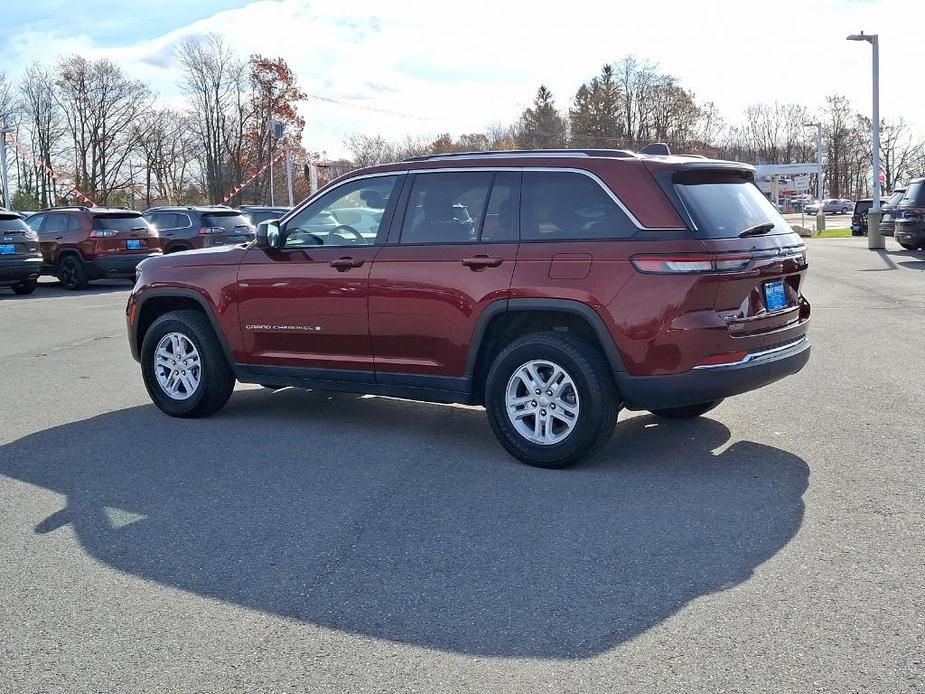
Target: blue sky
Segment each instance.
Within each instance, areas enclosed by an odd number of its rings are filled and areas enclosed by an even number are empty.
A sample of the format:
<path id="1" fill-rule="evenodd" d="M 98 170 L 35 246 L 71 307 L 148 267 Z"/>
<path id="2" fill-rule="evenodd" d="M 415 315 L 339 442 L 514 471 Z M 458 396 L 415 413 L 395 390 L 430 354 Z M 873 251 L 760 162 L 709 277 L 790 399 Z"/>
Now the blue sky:
<path id="1" fill-rule="evenodd" d="M 13 79 L 32 61 L 52 62 L 58 54 L 76 52 L 92 58 L 109 57 L 152 87 L 167 104 L 182 105 L 172 54 L 175 42 L 189 34 L 222 33 L 243 58 L 254 52 L 287 59 L 307 93 L 371 107 L 371 111 L 315 100 L 299 105 L 308 122 L 304 144 L 336 156 L 343 153 L 342 139 L 353 131 L 389 136 L 474 132 L 493 122 L 512 122 L 542 82 L 549 86 L 563 111 L 579 85 L 597 73 L 601 65 L 630 53 L 657 62 L 704 101 L 714 101 L 729 121 L 737 121 L 747 104 L 764 101 L 795 102 L 817 110 L 832 91 L 845 94 L 866 114 L 870 108 L 870 47 L 845 41 L 847 33 L 881 33 L 882 113 L 887 118 L 905 117 L 921 131 L 925 123 L 925 91 L 909 89 L 910 66 L 925 64 L 925 43 L 909 34 L 907 26 L 925 27 L 925 3 L 920 0 L 804 0 L 796 4 L 754 0 L 661 0 L 657 3 L 586 0 L 548 2 L 521 0 L 467 0 L 455 3 L 417 0 L 257 0 L 249 3 L 206 0 L 143 2 L 37 0 L 7 2 L 0 39 L 0 69 Z"/>

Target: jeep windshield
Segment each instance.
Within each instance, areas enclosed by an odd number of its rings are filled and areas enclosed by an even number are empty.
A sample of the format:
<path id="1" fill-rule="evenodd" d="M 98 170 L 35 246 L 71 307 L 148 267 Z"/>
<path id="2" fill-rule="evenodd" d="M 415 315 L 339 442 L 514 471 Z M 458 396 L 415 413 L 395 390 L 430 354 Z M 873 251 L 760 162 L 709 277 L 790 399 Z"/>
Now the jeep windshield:
<path id="1" fill-rule="evenodd" d="M 736 172 L 730 173 L 710 171 L 689 171 L 674 175 L 675 189 L 696 225 L 695 234 L 699 239 L 738 238 L 742 232 L 759 228 L 771 224 L 770 228 L 761 235 L 769 234 L 792 233 L 791 227 L 751 180 Z"/>

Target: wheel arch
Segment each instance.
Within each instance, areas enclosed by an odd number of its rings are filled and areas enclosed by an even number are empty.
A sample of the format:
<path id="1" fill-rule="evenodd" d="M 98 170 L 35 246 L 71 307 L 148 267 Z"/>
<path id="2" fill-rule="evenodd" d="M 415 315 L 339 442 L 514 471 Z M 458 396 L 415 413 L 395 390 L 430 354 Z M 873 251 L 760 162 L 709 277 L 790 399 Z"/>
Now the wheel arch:
<path id="1" fill-rule="evenodd" d="M 131 340 L 131 350 L 136 359 L 140 359 L 141 348 L 146 332 L 157 318 L 170 311 L 183 310 L 197 310 L 205 314 L 229 364 L 234 368 L 235 362 L 231 348 L 209 301 L 199 292 L 193 289 L 175 288 L 160 288 L 147 291 L 136 299 L 136 309 L 137 315 Z"/>
<path id="2" fill-rule="evenodd" d="M 578 334 L 599 349 L 606 359 L 613 372 L 624 372 L 625 368 L 617 347 L 601 316 L 591 307 L 576 300 L 543 298 L 515 298 L 493 302 L 483 309 L 473 334 L 467 359 L 466 376 L 470 382 L 473 396 L 477 402 L 483 401 L 485 377 L 495 356 L 505 345 L 520 335 L 541 330 L 561 330 Z"/>

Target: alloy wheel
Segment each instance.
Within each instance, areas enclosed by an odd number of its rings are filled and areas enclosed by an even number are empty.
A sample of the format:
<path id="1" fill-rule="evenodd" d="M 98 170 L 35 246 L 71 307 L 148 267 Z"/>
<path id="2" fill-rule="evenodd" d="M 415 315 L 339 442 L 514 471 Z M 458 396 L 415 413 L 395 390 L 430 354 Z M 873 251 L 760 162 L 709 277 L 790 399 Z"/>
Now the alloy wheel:
<path id="1" fill-rule="evenodd" d="M 184 334 L 177 332 L 171 332 L 164 335 L 158 343 L 154 355 L 154 370 L 157 381 L 162 390 L 171 398 L 177 400 L 186 400 L 194 394 L 200 385 L 202 374 L 202 368 L 200 354 L 191 340 Z"/>
<path id="2" fill-rule="evenodd" d="M 505 393 L 505 405 L 508 417 L 517 432 L 532 443 L 547 446 L 560 443 L 572 433 L 578 421 L 580 404 L 577 389 L 571 376 L 559 365 L 547 360 L 532 360 L 518 367 L 509 379 Z"/>

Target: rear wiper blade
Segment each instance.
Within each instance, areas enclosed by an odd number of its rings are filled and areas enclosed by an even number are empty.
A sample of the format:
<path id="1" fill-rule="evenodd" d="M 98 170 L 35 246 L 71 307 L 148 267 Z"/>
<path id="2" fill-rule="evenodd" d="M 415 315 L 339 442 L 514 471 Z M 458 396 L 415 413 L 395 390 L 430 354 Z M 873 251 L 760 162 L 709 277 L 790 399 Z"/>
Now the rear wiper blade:
<path id="1" fill-rule="evenodd" d="M 773 222 L 768 222 L 749 227 L 738 234 L 739 239 L 752 236 L 762 235 L 767 233 L 777 225 Z"/>

